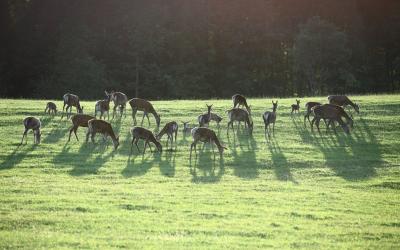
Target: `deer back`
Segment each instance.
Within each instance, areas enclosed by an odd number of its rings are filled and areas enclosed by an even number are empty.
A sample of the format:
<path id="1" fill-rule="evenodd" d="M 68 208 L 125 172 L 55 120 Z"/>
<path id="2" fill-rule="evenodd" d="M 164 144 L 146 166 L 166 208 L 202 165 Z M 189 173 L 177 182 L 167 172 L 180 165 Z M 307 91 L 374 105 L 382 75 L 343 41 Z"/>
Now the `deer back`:
<path id="1" fill-rule="evenodd" d="M 94 119 L 95 119 L 95 117 L 90 115 L 84 114 L 75 114 L 71 119 L 72 123 L 76 126 L 84 127 L 88 127 L 88 121 Z"/>
<path id="2" fill-rule="evenodd" d="M 39 130 L 40 130 L 41 124 L 40 120 L 38 118 L 32 117 L 26 117 L 23 121 L 24 126 L 26 129 Z"/>

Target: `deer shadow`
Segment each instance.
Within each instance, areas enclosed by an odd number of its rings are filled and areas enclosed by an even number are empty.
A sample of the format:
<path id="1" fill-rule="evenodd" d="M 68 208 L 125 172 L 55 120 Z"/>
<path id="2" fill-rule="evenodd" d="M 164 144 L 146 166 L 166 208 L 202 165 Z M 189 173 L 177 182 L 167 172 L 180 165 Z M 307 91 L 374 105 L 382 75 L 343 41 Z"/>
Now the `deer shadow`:
<path id="1" fill-rule="evenodd" d="M 269 150 L 271 154 L 272 166 L 275 172 L 275 174 L 278 180 L 283 181 L 290 181 L 296 184 L 298 184 L 298 183 L 293 177 L 291 173 L 287 159 L 283 153 L 279 145 L 275 140 L 272 140 L 268 143 L 266 143 Z"/>
<path id="2" fill-rule="evenodd" d="M 143 152 L 144 146 L 141 148 L 141 152 L 139 153 L 136 148 L 135 145 L 130 152 L 127 162 L 126 166 L 121 172 L 124 177 L 129 178 L 135 176 L 140 176 L 146 174 L 153 166 L 154 165 L 158 163 L 160 164 L 161 162 L 161 153 L 157 151 L 150 153 L 150 151 L 149 147 L 143 155 Z M 154 147 L 151 149 L 155 149 Z M 144 140 L 143 143 L 144 144 Z"/>
<path id="3" fill-rule="evenodd" d="M 19 145 L 9 154 L 8 154 L 0 164 L 0 170 L 5 170 L 10 169 L 14 167 L 20 163 L 30 152 L 38 147 L 38 144 L 31 144 L 29 145 Z"/>
<path id="4" fill-rule="evenodd" d="M 192 177 L 192 183 L 215 183 L 220 181 L 222 176 L 223 176 L 225 171 L 224 166 L 224 161 L 223 157 L 219 156 L 218 153 L 214 154 L 211 150 L 204 150 L 204 147 L 202 150 L 193 156 L 189 160 L 189 170 Z M 217 164 L 216 158 L 219 157 L 219 160 Z"/>

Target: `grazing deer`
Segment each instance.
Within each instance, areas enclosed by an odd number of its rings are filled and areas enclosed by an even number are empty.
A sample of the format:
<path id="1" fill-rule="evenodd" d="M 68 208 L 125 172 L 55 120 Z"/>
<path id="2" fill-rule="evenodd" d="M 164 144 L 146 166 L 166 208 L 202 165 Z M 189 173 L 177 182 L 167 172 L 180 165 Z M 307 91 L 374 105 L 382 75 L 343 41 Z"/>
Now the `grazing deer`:
<path id="1" fill-rule="evenodd" d="M 168 137 L 167 142 L 167 148 L 168 146 L 169 139 L 171 142 L 171 146 L 172 148 L 173 138 L 174 133 L 175 135 L 175 143 L 177 140 L 178 124 L 174 121 L 167 123 L 159 133 L 157 134 L 156 138 L 159 142 L 160 140 L 164 134 L 167 134 Z"/>
<path id="2" fill-rule="evenodd" d="M 356 112 L 359 113 L 359 105 L 355 103 L 352 102 L 347 96 L 343 95 L 331 95 L 327 97 L 330 104 L 332 104 L 340 106 L 344 108 L 349 105 L 353 107 Z"/>
<path id="3" fill-rule="evenodd" d="M 63 97 L 64 104 L 63 107 L 63 113 L 61 119 L 63 118 L 64 114 L 64 109 L 66 105 L 67 107 L 65 111 L 67 112 L 67 119 L 71 116 L 72 108 L 72 107 L 76 107 L 78 113 L 83 113 L 83 107 L 80 106 L 80 101 L 78 96 L 77 95 L 66 93 Z M 68 109 L 70 110 L 68 114 Z"/>
<path id="4" fill-rule="evenodd" d="M 189 127 L 189 124 L 188 126 L 189 122 L 181 122 L 183 123 L 183 127 L 182 131 L 184 134 L 189 133 L 190 133 L 192 129 L 193 128 Z"/>
<path id="5" fill-rule="evenodd" d="M 48 102 L 47 104 L 44 112 L 49 114 L 50 115 L 51 113 L 55 115 L 57 114 L 57 108 L 56 104 L 52 102 Z"/>
<path id="6" fill-rule="evenodd" d="M 300 100 L 296 99 L 296 104 L 292 104 L 291 106 L 292 110 L 291 109 L 291 114 L 293 114 L 293 112 L 298 113 L 300 108 Z"/>
<path id="7" fill-rule="evenodd" d="M 145 141 L 143 155 L 144 155 L 147 146 L 148 144 L 151 151 L 153 151 L 151 149 L 150 142 L 154 143 L 160 153 L 162 152 L 162 147 L 161 143 L 157 140 L 152 131 L 149 130 L 142 127 L 133 127 L 130 132 L 131 132 L 132 137 L 131 148 L 131 153 L 133 148 L 133 144 L 135 144 L 140 154 L 140 150 L 137 143 L 138 143 L 139 139 L 141 139 Z"/>
<path id="8" fill-rule="evenodd" d="M 250 115 L 246 110 L 239 108 L 234 108 L 230 110 L 228 110 L 228 115 L 229 121 L 227 125 L 227 135 L 229 131 L 229 129 L 230 125 L 234 133 L 234 131 L 233 122 L 236 121 L 240 122 L 243 121 L 247 126 L 249 130 L 249 133 L 252 134 L 253 128 L 253 123 L 250 119 Z"/>
<path id="9" fill-rule="evenodd" d="M 96 134 L 97 133 L 101 133 L 103 136 L 103 138 L 107 138 L 107 136 L 110 136 L 112 140 L 114 146 L 114 150 L 118 149 L 119 143 L 119 137 L 115 135 L 111 125 L 110 123 L 103 120 L 96 119 L 92 119 L 88 121 L 88 131 L 86 135 L 86 142 L 88 142 L 89 136 L 90 134 L 92 143 L 94 143 L 94 138 Z"/>
<path id="10" fill-rule="evenodd" d="M 88 121 L 92 119 L 96 119 L 93 116 L 84 114 L 75 114 L 77 115 L 73 115 L 71 119 L 72 125 L 72 126 L 69 131 L 69 135 L 68 141 L 69 143 L 70 139 L 73 131 L 77 140 L 78 142 L 79 140 L 77 136 L 77 131 L 78 127 L 88 127 Z"/>
<path id="11" fill-rule="evenodd" d="M 217 124 L 218 129 L 220 126 L 220 122 L 222 121 L 222 117 L 221 117 L 214 113 L 211 113 L 211 121 L 215 121 Z"/>
<path id="12" fill-rule="evenodd" d="M 311 126 L 311 122 L 309 117 L 312 112 L 312 108 L 318 105 L 321 105 L 321 103 L 317 102 L 307 102 L 305 106 L 306 108 L 306 113 L 304 117 L 304 126 L 306 126 L 306 120 L 307 118 Z"/>
<path id="13" fill-rule="evenodd" d="M 263 114 L 263 118 L 265 126 L 265 135 L 268 131 L 268 136 L 270 136 L 270 125 L 273 124 L 273 132 L 274 134 L 274 129 L 276 118 L 276 111 L 278 103 L 278 101 L 275 102 L 275 103 L 272 101 L 273 106 L 272 111 L 267 111 Z"/>
<path id="14" fill-rule="evenodd" d="M 27 117 L 23 120 L 23 124 L 25 128 L 22 139 L 20 144 L 22 145 L 23 143 L 24 138 L 26 138 L 26 145 L 27 143 L 27 132 L 31 129 L 33 130 L 34 136 L 34 143 L 36 144 L 40 144 L 41 134 L 40 127 L 41 129 L 41 123 L 39 119 L 34 117 Z"/>
<path id="15" fill-rule="evenodd" d="M 126 95 L 124 93 L 120 92 L 116 92 L 112 91 L 109 93 L 106 91 L 105 90 L 106 95 L 111 97 L 110 100 L 113 101 L 114 105 L 113 111 L 113 115 L 112 119 L 114 119 L 114 117 L 117 107 L 119 107 L 121 117 L 122 117 L 124 109 L 125 109 L 128 99 Z M 125 115 L 126 117 L 126 112 Z"/>
<path id="16" fill-rule="evenodd" d="M 106 99 L 97 101 L 95 105 L 95 118 L 97 117 L 97 113 L 100 112 L 100 118 L 98 119 L 102 119 L 103 116 L 105 120 L 105 114 L 107 111 L 108 121 L 109 119 L 109 115 L 110 103 L 111 95 L 109 95 L 106 91 L 107 97 Z"/>
<path id="17" fill-rule="evenodd" d="M 243 95 L 237 94 L 236 94 L 232 96 L 232 100 L 234 105 L 233 108 L 239 108 L 241 105 L 245 107 L 248 113 L 251 114 L 251 110 L 249 105 L 247 103 L 246 99 Z"/>
<path id="18" fill-rule="evenodd" d="M 146 116 L 148 120 L 148 124 L 150 125 L 150 122 L 148 114 L 150 113 L 153 114 L 154 117 L 156 121 L 158 128 L 160 125 L 160 115 L 158 115 L 153 106 L 149 101 L 143 99 L 137 98 L 131 98 L 133 99 L 129 100 L 129 103 L 132 109 L 132 117 L 134 121 L 134 125 L 136 125 L 136 115 L 137 111 L 143 111 L 143 116 L 142 120 L 141 125 L 143 125 L 143 121 L 145 116 Z"/>
<path id="19" fill-rule="evenodd" d="M 327 127 L 327 131 L 328 131 L 329 125 L 333 121 L 337 121 L 346 133 L 349 134 L 350 132 L 348 127 L 346 123 L 345 124 L 341 117 L 345 114 L 345 111 L 340 107 L 336 105 L 330 104 L 325 104 L 316 106 L 313 109 L 314 117 L 311 123 L 311 127 L 313 131 L 313 127 L 315 121 L 318 131 L 319 132 L 320 132 L 319 123 L 321 119 L 325 119 L 329 120 L 329 123 Z M 336 134 L 336 129 L 334 125 L 334 130 Z M 348 117 L 347 113 L 346 116 Z"/>
<path id="20" fill-rule="evenodd" d="M 206 114 L 199 115 L 198 118 L 199 126 L 202 127 L 206 125 L 208 126 L 208 125 L 211 120 L 211 109 L 213 105 L 208 105 L 206 104 L 208 110 Z"/>
<path id="21" fill-rule="evenodd" d="M 208 128 L 202 127 L 194 127 L 191 132 L 193 139 L 193 143 L 191 144 L 190 153 L 190 159 L 192 154 L 192 150 L 194 147 L 195 151 L 195 152 L 197 156 L 196 146 L 199 141 L 206 143 L 209 142 L 212 146 L 213 152 L 215 158 L 214 146 L 214 142 L 217 146 L 221 157 L 222 157 L 223 152 L 226 147 L 222 146 L 219 140 L 214 131 Z"/>

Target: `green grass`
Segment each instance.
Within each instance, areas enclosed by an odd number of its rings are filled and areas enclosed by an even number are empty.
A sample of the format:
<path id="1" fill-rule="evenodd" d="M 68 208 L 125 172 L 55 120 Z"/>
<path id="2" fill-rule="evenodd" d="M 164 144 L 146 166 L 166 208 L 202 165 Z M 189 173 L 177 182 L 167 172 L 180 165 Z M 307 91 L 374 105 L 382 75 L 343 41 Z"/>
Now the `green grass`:
<path id="1" fill-rule="evenodd" d="M 184 101 L 161 101 L 152 103 L 161 115 L 161 125 L 170 120 L 196 122 L 197 115 L 205 111 L 205 103 L 213 103 L 214 111 L 224 117 L 219 135 L 223 143 L 228 147 L 221 160 L 217 154 L 215 161 L 209 145 L 190 161 L 189 156 L 191 137 L 178 134 L 178 145 L 174 151 L 165 151 L 161 154 L 148 152 L 142 157 L 135 148 L 131 156 L 129 128 L 132 124 L 131 116 L 111 122 L 120 137 L 121 145 L 115 153 L 110 140 L 107 147 L 98 136 L 96 145 L 84 142 L 86 129 L 78 128 L 79 143 L 73 136 L 67 144 L 69 121 L 60 119 L 60 115 L 52 118 L 43 114 L 47 100 L 0 100 L 0 248 L 184 248 L 229 248 L 314 248 L 318 249 L 333 248 L 369 248 L 392 249 L 400 247 L 400 170 L 399 166 L 400 132 L 400 95 L 353 96 L 361 107 L 361 115 L 355 115 L 355 126 L 349 137 L 338 128 L 338 134 L 326 133 L 322 124 L 322 134 L 312 133 L 308 125 L 304 128 L 302 115 L 291 117 L 289 111 L 294 99 L 279 99 L 275 138 L 266 143 L 261 115 L 266 110 L 271 110 L 271 99 L 250 99 L 255 127 L 252 138 L 243 129 L 236 135 L 226 136 L 226 110 L 232 105 L 230 100 Z M 28 144 L 18 147 L 23 131 L 22 119 L 30 114 L 42 119 L 42 144 L 34 146 L 32 133 L 28 133 Z M 302 113 L 305 101 L 325 101 L 326 97 L 301 99 Z M 94 110 L 94 102 L 83 102 L 86 112 Z M 151 129 L 155 128 L 155 120 L 151 117 Z M 210 128 L 217 129 L 214 123 Z M 61 107 L 59 99 L 56 104 Z"/>

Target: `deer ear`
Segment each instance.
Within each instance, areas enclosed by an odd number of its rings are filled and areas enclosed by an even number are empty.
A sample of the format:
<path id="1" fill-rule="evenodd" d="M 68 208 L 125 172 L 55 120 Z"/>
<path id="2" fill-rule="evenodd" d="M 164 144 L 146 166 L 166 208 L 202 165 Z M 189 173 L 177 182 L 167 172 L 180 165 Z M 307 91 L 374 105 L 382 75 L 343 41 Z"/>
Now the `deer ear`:
<path id="1" fill-rule="evenodd" d="M 106 91 L 104 91 L 107 96 L 110 94 L 105 90 Z"/>

